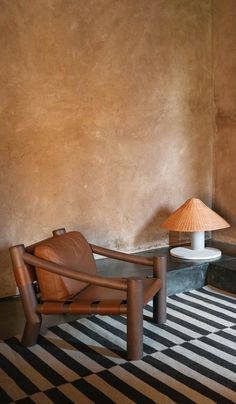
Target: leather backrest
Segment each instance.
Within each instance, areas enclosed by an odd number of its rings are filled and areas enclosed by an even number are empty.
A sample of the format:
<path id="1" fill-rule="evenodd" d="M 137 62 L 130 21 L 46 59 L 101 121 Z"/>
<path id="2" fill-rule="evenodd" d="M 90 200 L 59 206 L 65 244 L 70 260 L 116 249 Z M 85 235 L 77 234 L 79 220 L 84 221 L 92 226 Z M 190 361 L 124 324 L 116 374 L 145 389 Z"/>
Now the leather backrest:
<path id="1" fill-rule="evenodd" d="M 34 252 L 35 256 L 39 257 L 77 271 L 85 272 L 89 274 L 96 274 L 96 266 L 92 251 L 88 243 L 81 233 L 74 231 L 52 238 L 37 245 Z M 53 301 L 58 301 L 73 300 L 73 298 L 76 294 L 87 286 L 85 283 L 67 278 L 59 275 L 53 274 L 43 269 L 36 268 L 37 277 L 42 300 Z"/>

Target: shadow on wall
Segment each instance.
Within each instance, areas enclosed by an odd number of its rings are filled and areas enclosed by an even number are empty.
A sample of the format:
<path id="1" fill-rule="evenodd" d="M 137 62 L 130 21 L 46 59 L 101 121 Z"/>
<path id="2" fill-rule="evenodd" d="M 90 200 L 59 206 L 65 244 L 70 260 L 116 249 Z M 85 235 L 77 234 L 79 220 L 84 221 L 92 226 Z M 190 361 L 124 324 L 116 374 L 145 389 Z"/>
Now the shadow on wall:
<path id="1" fill-rule="evenodd" d="M 140 229 L 136 235 L 134 239 L 135 245 L 139 246 L 154 247 L 162 246 L 167 243 L 167 231 L 160 226 L 164 221 L 170 214 L 170 210 L 166 208 L 163 208 L 156 211 L 151 217 Z M 157 236 L 158 233 L 158 238 Z"/>
<path id="2" fill-rule="evenodd" d="M 188 245 L 191 241 L 191 238 L 190 233 L 186 232 L 169 231 L 169 245 L 172 246 L 185 244 L 187 243 Z"/>
<path id="3" fill-rule="evenodd" d="M 190 242 L 190 237 L 189 233 L 181 232 L 169 231 L 161 227 L 161 225 L 167 218 L 172 212 L 167 208 L 162 208 L 155 213 L 144 225 L 139 231 L 135 237 L 134 241 L 135 241 L 136 245 L 141 246 L 146 245 L 147 248 L 158 247 L 162 247 L 168 245 L 172 246 L 176 245 L 185 244 Z M 158 232 L 158 237 L 156 236 Z"/>
<path id="4" fill-rule="evenodd" d="M 16 293 L 16 286 L 12 269 L 10 256 L 8 247 L 3 246 L 0 250 L 0 296 L 2 297 L 6 297 L 10 295 L 15 295 Z"/>

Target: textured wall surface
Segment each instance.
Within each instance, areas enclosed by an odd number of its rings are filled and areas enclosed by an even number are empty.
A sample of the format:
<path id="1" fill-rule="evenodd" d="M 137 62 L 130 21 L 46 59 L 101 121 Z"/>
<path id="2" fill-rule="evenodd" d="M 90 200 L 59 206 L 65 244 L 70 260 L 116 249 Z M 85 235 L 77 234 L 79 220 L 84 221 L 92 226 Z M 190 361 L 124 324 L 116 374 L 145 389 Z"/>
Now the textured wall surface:
<path id="1" fill-rule="evenodd" d="M 214 74 L 215 96 L 216 118 L 215 153 L 215 165 L 214 169 L 215 183 L 215 207 L 218 213 L 221 213 L 231 225 L 231 227 L 214 233 L 214 238 L 223 241 L 236 243 L 236 181 L 235 177 L 236 173 L 236 2 L 233 0 L 228 0 L 223 2 L 219 0 L 214 0 L 213 20 L 214 28 Z"/>
<path id="2" fill-rule="evenodd" d="M 158 226 L 170 212 L 190 197 L 195 196 L 210 204 L 212 200 L 212 61 L 211 46 L 212 42 L 211 23 L 212 13 L 210 0 L 120 0 L 37 0 L 0 0 L 0 81 L 1 185 L 0 296 L 16 293 L 7 250 L 10 245 L 23 242 L 27 244 L 48 236 L 52 229 L 64 226 L 68 229 L 79 229 L 93 242 L 128 251 L 164 245 L 169 242 L 167 233 Z"/>

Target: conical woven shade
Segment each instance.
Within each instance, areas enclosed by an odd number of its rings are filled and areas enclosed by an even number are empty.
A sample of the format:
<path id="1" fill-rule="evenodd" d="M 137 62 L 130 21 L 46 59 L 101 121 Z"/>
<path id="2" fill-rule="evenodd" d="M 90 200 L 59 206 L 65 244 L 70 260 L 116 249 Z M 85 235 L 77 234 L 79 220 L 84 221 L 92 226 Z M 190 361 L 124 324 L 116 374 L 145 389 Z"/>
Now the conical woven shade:
<path id="1" fill-rule="evenodd" d="M 228 227 L 230 226 L 224 219 L 212 210 L 205 205 L 202 201 L 196 198 L 189 199 L 182 205 L 173 213 L 169 217 L 161 226 L 170 230 L 174 231 L 187 232 L 206 231 L 215 230 Z"/>

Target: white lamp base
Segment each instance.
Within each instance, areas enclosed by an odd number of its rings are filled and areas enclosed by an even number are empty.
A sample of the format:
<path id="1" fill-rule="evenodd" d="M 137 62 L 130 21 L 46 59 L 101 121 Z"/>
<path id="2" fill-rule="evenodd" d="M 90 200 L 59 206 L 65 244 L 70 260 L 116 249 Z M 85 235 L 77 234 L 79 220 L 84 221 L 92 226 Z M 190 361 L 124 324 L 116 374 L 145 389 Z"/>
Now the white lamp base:
<path id="1" fill-rule="evenodd" d="M 188 260 L 207 260 L 219 258 L 221 255 L 221 251 L 215 248 L 207 247 L 203 249 L 199 250 L 194 250 L 189 247 L 177 247 L 172 249 L 171 248 L 170 254 L 175 257 Z"/>

